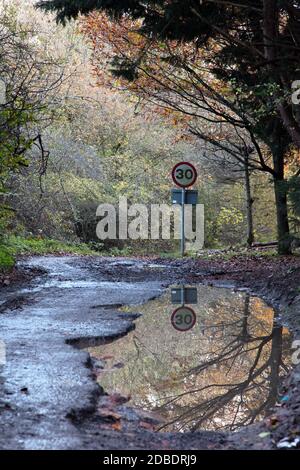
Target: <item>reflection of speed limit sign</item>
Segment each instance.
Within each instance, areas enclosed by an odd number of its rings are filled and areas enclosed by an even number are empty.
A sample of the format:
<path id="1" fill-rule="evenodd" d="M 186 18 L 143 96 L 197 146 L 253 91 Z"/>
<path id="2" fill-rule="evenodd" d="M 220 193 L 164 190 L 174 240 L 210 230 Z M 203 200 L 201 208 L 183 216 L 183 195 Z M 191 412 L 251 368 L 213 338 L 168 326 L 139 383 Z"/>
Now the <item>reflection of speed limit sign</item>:
<path id="1" fill-rule="evenodd" d="M 186 188 L 192 186 L 195 182 L 197 178 L 197 173 L 196 169 L 191 163 L 187 162 L 181 162 L 174 166 L 174 167 L 172 171 L 172 178 L 175 184 L 183 188 Z"/>
<path id="2" fill-rule="evenodd" d="M 172 314 L 171 318 L 171 322 L 174 328 L 179 331 L 187 331 L 193 328 L 196 322 L 196 315 L 194 311 L 189 307 L 184 306 L 177 308 Z"/>

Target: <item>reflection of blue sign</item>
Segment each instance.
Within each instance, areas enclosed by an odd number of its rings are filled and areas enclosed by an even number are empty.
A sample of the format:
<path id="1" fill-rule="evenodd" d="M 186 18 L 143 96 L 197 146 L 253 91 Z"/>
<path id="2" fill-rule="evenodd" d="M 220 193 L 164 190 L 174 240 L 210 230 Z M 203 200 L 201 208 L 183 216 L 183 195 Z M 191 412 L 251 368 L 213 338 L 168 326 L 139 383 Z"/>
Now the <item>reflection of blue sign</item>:
<path id="1" fill-rule="evenodd" d="M 197 204 L 198 200 L 198 191 L 194 190 L 185 190 L 184 192 L 185 196 L 184 200 L 184 204 L 195 205 Z M 172 189 L 171 192 L 171 196 L 172 204 L 182 204 L 182 190 L 180 189 Z"/>
<path id="2" fill-rule="evenodd" d="M 197 288 L 191 287 L 186 287 L 182 286 L 180 287 L 175 287 L 171 289 L 171 300 L 173 304 L 197 304 Z"/>
<path id="3" fill-rule="evenodd" d="M 194 311 L 189 307 L 184 306 L 177 308 L 172 314 L 171 318 L 171 322 L 174 328 L 179 331 L 187 331 L 193 328 L 196 322 L 196 315 Z"/>

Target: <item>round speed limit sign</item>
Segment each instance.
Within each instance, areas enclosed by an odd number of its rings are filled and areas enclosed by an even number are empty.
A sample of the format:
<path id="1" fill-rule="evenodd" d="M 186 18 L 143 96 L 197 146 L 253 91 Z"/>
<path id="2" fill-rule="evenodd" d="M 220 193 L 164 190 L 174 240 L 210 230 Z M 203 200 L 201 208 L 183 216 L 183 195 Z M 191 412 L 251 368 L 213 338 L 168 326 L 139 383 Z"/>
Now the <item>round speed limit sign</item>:
<path id="1" fill-rule="evenodd" d="M 196 315 L 194 311 L 189 307 L 184 306 L 177 308 L 172 314 L 171 318 L 171 322 L 174 328 L 179 331 L 187 331 L 193 328 L 196 322 Z"/>
<path id="2" fill-rule="evenodd" d="M 197 178 L 197 173 L 196 169 L 191 163 L 187 162 L 181 162 L 174 166 L 174 167 L 172 171 L 172 178 L 175 184 L 183 188 L 186 188 L 192 186 L 195 182 Z"/>

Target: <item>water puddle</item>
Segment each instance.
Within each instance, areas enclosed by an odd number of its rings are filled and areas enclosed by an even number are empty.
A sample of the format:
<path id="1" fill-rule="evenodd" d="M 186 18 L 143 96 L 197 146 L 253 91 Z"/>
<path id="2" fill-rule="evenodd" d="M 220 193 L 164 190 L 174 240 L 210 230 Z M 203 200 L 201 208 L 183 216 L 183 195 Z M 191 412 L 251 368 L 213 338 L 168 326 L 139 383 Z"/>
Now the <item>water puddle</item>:
<path id="1" fill-rule="evenodd" d="M 276 322 L 276 312 L 260 299 L 243 292 L 235 292 L 229 289 L 200 286 L 196 288 L 178 286 L 172 288 L 159 298 L 138 307 L 138 311 L 143 314 L 136 322 L 136 329 L 124 337 L 109 344 L 89 349 L 92 356 L 97 358 L 103 366 L 98 380 L 108 393 L 117 393 L 131 397 L 127 405 L 156 413 L 162 421 L 157 430 L 177 432 L 195 431 L 199 429 L 214 430 L 235 430 L 262 419 L 277 401 L 280 382 L 291 366 L 289 353 L 291 340 L 288 331 Z"/>

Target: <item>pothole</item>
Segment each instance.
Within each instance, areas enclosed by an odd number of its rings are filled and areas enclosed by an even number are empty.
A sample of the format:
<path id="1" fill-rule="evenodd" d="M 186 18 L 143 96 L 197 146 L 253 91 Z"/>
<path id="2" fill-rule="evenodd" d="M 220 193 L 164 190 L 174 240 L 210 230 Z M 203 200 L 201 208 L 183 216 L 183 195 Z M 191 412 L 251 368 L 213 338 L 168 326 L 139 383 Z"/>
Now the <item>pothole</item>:
<path id="1" fill-rule="evenodd" d="M 199 286 L 188 289 L 181 286 L 174 286 L 162 296 L 139 307 L 139 311 L 142 315 L 135 323 L 135 329 L 120 339 L 97 347 L 89 347 L 88 352 L 103 366 L 97 380 L 107 393 L 128 397 L 127 406 L 154 413 L 160 422 L 156 429 L 161 431 L 176 432 L 196 431 L 200 429 L 218 431 L 230 430 L 234 431 L 264 418 L 277 401 L 281 381 L 291 367 L 290 358 L 291 337 L 288 331 L 277 322 L 276 312 L 261 299 L 242 292 L 207 286 Z M 124 306 L 121 311 L 125 314 L 132 309 Z"/>

